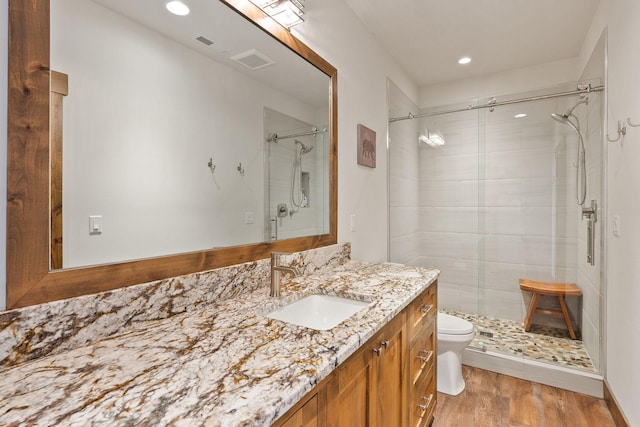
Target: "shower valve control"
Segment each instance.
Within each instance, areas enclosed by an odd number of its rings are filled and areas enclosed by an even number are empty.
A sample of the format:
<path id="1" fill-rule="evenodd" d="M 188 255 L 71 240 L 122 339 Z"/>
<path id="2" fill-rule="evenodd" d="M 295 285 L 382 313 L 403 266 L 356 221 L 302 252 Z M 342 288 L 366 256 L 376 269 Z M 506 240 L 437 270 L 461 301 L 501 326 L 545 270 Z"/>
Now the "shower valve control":
<path id="1" fill-rule="evenodd" d="M 288 215 L 288 211 L 287 204 L 285 203 L 281 203 L 277 205 L 277 216 L 280 218 L 286 217 Z"/>
<path id="2" fill-rule="evenodd" d="M 585 219 L 585 218 L 589 220 L 597 221 L 597 202 L 594 200 L 591 201 L 591 206 L 582 208 L 582 218 Z"/>

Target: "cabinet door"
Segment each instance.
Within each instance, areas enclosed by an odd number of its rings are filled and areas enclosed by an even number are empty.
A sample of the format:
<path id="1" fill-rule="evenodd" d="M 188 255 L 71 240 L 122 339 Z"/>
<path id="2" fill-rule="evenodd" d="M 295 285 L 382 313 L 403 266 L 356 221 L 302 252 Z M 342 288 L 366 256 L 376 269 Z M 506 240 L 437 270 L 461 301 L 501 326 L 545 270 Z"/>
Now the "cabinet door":
<path id="1" fill-rule="evenodd" d="M 405 392 L 406 388 L 403 376 L 405 371 L 404 366 L 406 359 L 405 353 L 407 348 L 406 344 L 404 315 L 400 314 L 385 327 L 379 343 L 380 354 L 374 353 L 374 362 L 376 374 L 375 392 L 372 396 L 375 404 L 375 426 L 403 426 L 406 415 L 405 404 L 406 399 Z"/>
<path id="2" fill-rule="evenodd" d="M 318 427 L 318 399 L 317 395 L 315 395 L 290 417 L 279 426 L 281 427 Z"/>
<path id="3" fill-rule="evenodd" d="M 356 427 L 373 425 L 372 421 L 371 406 L 369 402 L 369 394 L 374 384 L 374 371 L 371 348 L 364 346 L 338 368 L 336 373 L 327 384 L 327 426 L 331 427 L 350 426 Z"/>

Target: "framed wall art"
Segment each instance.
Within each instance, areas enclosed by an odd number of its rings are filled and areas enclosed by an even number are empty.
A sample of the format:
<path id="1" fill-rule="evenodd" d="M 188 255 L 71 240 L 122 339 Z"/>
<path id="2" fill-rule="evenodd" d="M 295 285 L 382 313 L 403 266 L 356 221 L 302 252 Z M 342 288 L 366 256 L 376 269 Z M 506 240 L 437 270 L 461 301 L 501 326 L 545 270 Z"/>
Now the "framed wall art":
<path id="1" fill-rule="evenodd" d="M 357 164 L 372 168 L 376 168 L 376 132 L 369 128 L 361 124 L 357 124 Z"/>

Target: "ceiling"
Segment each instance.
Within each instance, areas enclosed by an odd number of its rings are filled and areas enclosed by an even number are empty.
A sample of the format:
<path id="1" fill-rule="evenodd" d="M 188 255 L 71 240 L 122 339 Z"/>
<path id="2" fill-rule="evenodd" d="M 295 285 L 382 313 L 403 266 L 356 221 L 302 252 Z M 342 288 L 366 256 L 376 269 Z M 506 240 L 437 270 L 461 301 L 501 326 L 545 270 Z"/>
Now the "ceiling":
<path id="1" fill-rule="evenodd" d="M 328 93 L 329 77 L 269 35 L 221 2 L 208 0 L 189 0 L 190 15 L 178 17 L 169 13 L 164 7 L 166 0 L 93 0 L 98 4 L 137 23 L 233 69 L 279 90 L 316 108 L 327 108 L 329 100 Z M 251 53 L 255 50 L 275 61 L 272 65 L 257 69 L 251 70 L 233 60 L 234 56 Z M 195 40 L 202 36 L 212 44 L 207 46 Z"/>
<path id="2" fill-rule="evenodd" d="M 578 56 L 579 52 L 600 0 L 345 0 L 380 43 L 419 86 L 424 86 L 534 65 Z M 461 66 L 457 62 L 461 56 L 469 56 L 474 59 L 469 65 Z"/>

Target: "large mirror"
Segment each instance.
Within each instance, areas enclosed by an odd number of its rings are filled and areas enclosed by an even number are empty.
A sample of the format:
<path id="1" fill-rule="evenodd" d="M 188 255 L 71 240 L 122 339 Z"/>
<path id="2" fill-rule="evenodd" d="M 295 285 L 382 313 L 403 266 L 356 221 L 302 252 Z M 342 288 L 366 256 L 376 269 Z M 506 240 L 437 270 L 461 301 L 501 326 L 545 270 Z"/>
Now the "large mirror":
<path id="1" fill-rule="evenodd" d="M 167 12 L 164 0 L 66 0 L 25 2 L 12 0 L 10 6 L 8 257 L 7 302 L 9 309 L 267 257 L 271 250 L 301 250 L 336 242 L 336 70 L 248 1 L 191 0 L 189 15 L 177 16 Z"/>

